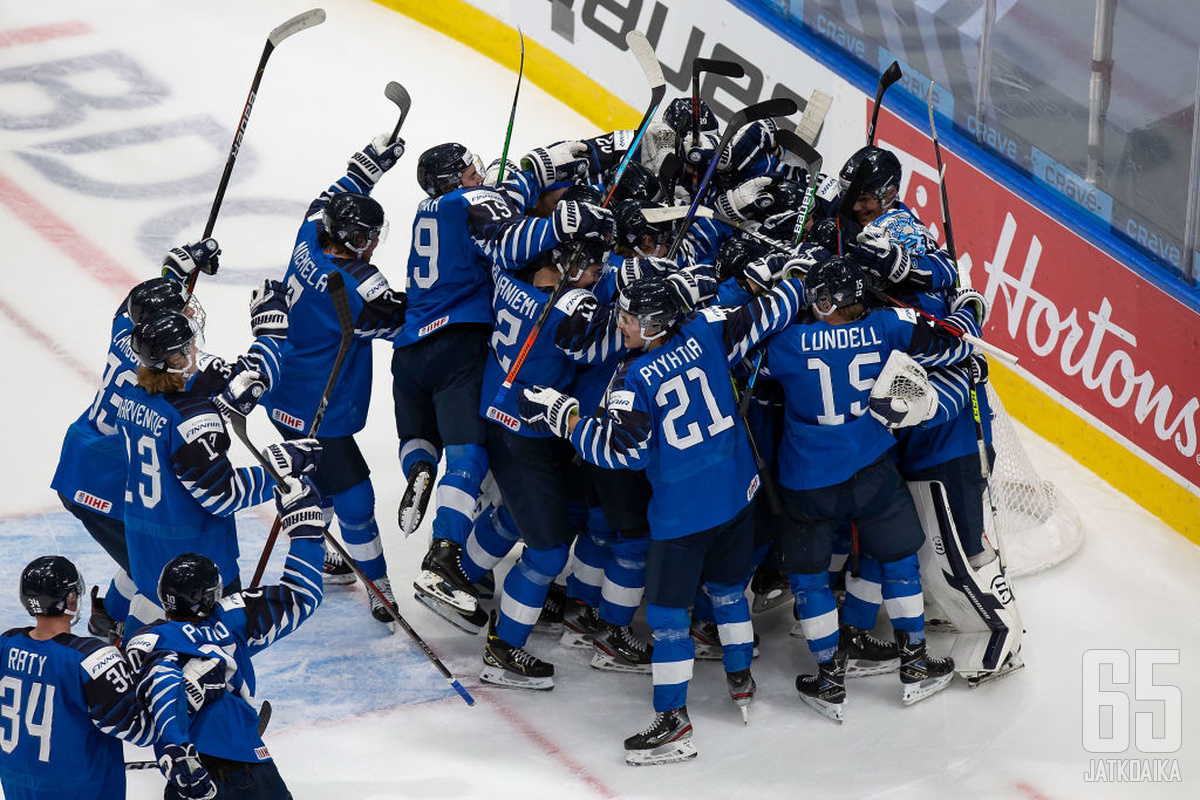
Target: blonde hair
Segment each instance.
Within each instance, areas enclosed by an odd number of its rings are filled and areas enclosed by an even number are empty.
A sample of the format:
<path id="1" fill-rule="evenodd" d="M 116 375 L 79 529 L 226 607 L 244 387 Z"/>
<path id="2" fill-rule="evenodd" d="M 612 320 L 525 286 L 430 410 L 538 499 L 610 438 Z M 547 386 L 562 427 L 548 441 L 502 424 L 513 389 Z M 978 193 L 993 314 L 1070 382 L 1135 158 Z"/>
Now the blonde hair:
<path id="1" fill-rule="evenodd" d="M 186 386 L 188 375 L 180 371 L 171 371 L 145 366 L 140 366 L 137 373 L 137 385 L 151 394 L 163 394 L 182 391 Z M 179 369 L 187 364 L 187 358 L 178 354 L 172 354 L 168 360 L 169 366 Z"/>

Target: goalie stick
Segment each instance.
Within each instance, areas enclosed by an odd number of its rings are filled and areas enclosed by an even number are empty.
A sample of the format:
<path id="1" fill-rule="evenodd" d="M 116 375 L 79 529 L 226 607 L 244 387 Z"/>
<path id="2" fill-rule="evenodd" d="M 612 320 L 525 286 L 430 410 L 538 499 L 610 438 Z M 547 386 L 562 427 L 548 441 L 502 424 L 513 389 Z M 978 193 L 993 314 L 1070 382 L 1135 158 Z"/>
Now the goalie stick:
<path id="1" fill-rule="evenodd" d="M 269 33 L 247 97 L 246 102 L 235 133 L 227 160 L 205 226 L 202 239 L 210 237 L 215 226 L 215 222 L 226 191 L 263 75 L 269 58 L 274 49 L 284 40 L 293 34 L 325 22 L 326 15 L 324 9 L 316 8 L 296 15 L 275 28 Z M 200 270 L 194 270 L 187 278 L 186 288 L 189 294 L 193 292 Z"/>
<path id="2" fill-rule="evenodd" d="M 876 92 L 870 125 L 867 134 L 867 145 L 874 145 L 877 121 L 883 96 L 887 89 L 902 78 L 903 74 L 897 61 L 893 61 L 880 77 Z"/>
<path id="3" fill-rule="evenodd" d="M 518 25 L 518 31 L 520 43 L 520 58 L 517 82 L 511 107 L 506 133 L 499 165 L 498 175 L 495 185 L 497 189 L 502 185 L 507 158 L 518 102 L 519 94 L 522 82 L 525 56 L 525 47 L 523 33 Z"/>
<path id="4" fill-rule="evenodd" d="M 691 96 L 692 124 L 692 147 L 697 146 L 699 138 L 700 110 L 699 106 L 701 74 L 705 72 L 735 78 L 741 78 L 746 74 L 742 65 L 736 62 L 709 58 L 697 57 L 692 60 L 692 92 Z"/>
<path id="5" fill-rule="evenodd" d="M 331 371 L 307 433 L 308 438 L 315 438 L 325 414 L 332 392 L 353 338 L 354 326 L 344 280 L 340 272 L 334 271 L 327 276 L 327 286 L 338 320 L 340 332 L 339 348 Z M 281 528 L 281 518 L 277 515 L 272 525 L 250 583 L 250 588 L 258 587 Z M 253 449 L 246 433 L 245 418 L 233 412 L 230 416 L 231 427 L 247 447 Z"/>
<path id="6" fill-rule="evenodd" d="M 629 163 L 637 151 L 644 133 L 666 94 L 666 82 L 652 46 L 642 32 L 632 29 L 626 35 L 626 42 L 630 51 L 634 54 L 645 74 L 651 89 L 651 98 L 631 144 L 619 163 L 610 188 L 601 205 L 607 207 Z M 568 285 L 568 276 L 574 272 L 583 249 L 581 245 L 576 247 L 567 265 L 538 316 L 502 383 L 493 398 L 489 408 L 489 414 L 502 404 L 551 311 Z"/>
<path id="7" fill-rule="evenodd" d="M 820 90 L 814 90 L 811 95 L 795 130 L 796 135 L 810 145 L 815 145 L 820 133 L 824 120 L 833 101 L 833 96 Z"/>

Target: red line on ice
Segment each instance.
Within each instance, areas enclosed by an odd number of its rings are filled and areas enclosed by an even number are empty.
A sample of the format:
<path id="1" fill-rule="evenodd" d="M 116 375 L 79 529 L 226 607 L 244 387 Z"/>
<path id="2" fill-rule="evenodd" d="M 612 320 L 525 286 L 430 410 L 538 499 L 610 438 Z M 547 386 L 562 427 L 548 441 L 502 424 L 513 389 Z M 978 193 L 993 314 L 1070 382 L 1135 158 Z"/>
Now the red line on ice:
<path id="1" fill-rule="evenodd" d="M 93 29 L 86 22 L 75 20 L 27 28 L 4 31 L 0 31 L 0 47 L 6 47 L 25 44 L 34 44 L 68 36 L 82 35 L 92 33 Z"/>
<path id="2" fill-rule="evenodd" d="M 1047 795 L 1045 795 L 1027 783 L 1020 783 L 1016 784 L 1016 788 L 1021 791 L 1023 795 L 1033 800 L 1050 800 Z"/>

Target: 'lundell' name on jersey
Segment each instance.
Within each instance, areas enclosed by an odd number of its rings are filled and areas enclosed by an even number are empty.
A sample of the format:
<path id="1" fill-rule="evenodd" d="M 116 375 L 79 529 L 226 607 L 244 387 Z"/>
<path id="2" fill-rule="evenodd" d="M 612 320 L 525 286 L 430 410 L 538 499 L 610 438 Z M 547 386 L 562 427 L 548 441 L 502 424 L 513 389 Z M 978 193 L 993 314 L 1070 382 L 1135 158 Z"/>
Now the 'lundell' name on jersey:
<path id="1" fill-rule="evenodd" d="M 149 407 L 130 399 L 121 399 L 118 411 L 118 418 L 150 430 L 156 437 L 160 435 L 167 420 L 162 414 Z"/>
<path id="2" fill-rule="evenodd" d="M 701 346 L 694 338 L 688 337 L 683 343 L 673 348 L 640 367 L 638 372 L 648 385 L 652 377 L 661 377 L 666 373 L 684 364 L 691 363 L 698 360 L 702 354 Z"/>
<path id="3" fill-rule="evenodd" d="M 883 344 L 878 331 L 872 328 L 839 326 L 820 330 L 801 330 L 800 349 L 807 351 L 875 347 Z"/>

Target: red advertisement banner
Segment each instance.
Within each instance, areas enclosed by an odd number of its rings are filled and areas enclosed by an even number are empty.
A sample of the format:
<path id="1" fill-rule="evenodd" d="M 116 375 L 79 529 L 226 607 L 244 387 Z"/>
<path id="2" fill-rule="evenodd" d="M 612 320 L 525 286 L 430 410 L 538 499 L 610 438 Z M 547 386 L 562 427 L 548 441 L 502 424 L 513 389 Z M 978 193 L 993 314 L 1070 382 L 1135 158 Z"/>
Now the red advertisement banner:
<path id="1" fill-rule="evenodd" d="M 984 338 L 1020 357 L 1019 368 L 1037 378 L 1176 472 L 1196 491 L 1200 491 L 1200 397 L 1200 318 L 1189 308 L 943 147 L 948 195 L 960 267 L 989 301 L 992 310 Z M 877 144 L 895 151 L 904 166 L 901 198 L 942 240 L 939 191 L 931 138 L 883 109 Z"/>

